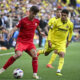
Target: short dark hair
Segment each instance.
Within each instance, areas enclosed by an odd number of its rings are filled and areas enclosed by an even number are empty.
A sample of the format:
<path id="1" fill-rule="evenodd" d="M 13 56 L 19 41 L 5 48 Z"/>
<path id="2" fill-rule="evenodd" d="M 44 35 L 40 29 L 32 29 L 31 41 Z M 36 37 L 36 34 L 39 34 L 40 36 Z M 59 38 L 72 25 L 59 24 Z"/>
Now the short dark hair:
<path id="1" fill-rule="evenodd" d="M 57 8 L 57 11 L 62 10 L 61 8 Z"/>
<path id="2" fill-rule="evenodd" d="M 36 6 L 32 6 L 30 9 L 30 11 L 34 11 L 32 12 L 37 13 L 39 12 L 39 8 Z"/>
<path id="3" fill-rule="evenodd" d="M 66 13 L 68 16 L 69 12 L 67 9 L 66 9 L 63 9 L 61 13 Z"/>

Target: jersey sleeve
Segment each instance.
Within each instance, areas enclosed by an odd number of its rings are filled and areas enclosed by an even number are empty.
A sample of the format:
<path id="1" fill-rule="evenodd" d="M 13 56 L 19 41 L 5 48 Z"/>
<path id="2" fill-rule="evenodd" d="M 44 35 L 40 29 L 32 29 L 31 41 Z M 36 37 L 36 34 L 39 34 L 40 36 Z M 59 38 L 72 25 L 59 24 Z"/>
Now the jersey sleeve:
<path id="1" fill-rule="evenodd" d="M 50 28 L 49 30 L 47 39 L 50 40 L 51 40 L 51 30 L 52 22 L 52 18 L 51 18 L 48 23 L 48 24 Z"/>
<path id="2" fill-rule="evenodd" d="M 51 18 L 48 23 L 48 24 L 51 28 L 54 23 L 55 19 L 55 18 L 56 17 L 52 18 Z"/>
<path id="3" fill-rule="evenodd" d="M 54 17 L 55 18 L 51 18 L 48 23 L 49 26 L 52 30 L 54 25 L 55 25 L 55 21 L 58 20 Z"/>
<path id="4" fill-rule="evenodd" d="M 48 23 L 48 24 L 50 27 L 52 23 L 52 19 L 50 19 Z"/>
<path id="5" fill-rule="evenodd" d="M 16 26 L 18 28 L 20 28 L 22 24 L 22 20 L 20 20 Z"/>
<path id="6" fill-rule="evenodd" d="M 51 40 L 51 29 L 49 29 L 48 35 L 47 39 L 50 40 Z"/>
<path id="7" fill-rule="evenodd" d="M 72 36 L 73 32 L 73 23 L 71 21 L 69 32 L 68 41 L 71 41 Z"/>
<path id="8" fill-rule="evenodd" d="M 54 29 L 56 25 L 56 20 L 52 23 L 54 24 L 50 24 L 52 25 L 50 29 L 49 28 L 48 36 L 48 40 L 51 40 L 51 35 L 53 35 L 52 32 Z"/>

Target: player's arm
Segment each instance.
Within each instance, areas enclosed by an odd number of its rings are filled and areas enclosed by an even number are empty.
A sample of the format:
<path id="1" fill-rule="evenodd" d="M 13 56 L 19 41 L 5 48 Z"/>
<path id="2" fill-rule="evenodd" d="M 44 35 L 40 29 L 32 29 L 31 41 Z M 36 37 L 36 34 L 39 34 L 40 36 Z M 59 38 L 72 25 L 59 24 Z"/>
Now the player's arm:
<path id="1" fill-rule="evenodd" d="M 47 39 L 48 37 L 48 40 L 51 40 L 51 29 L 49 29 L 48 35 Z"/>
<path id="2" fill-rule="evenodd" d="M 51 18 L 48 23 L 49 27 L 51 27 L 52 26 L 52 22 L 53 18 Z"/>
<path id="3" fill-rule="evenodd" d="M 48 38 L 48 45 L 51 49 L 52 45 L 51 40 L 51 35 L 54 35 L 52 34 L 51 33 L 52 30 L 54 26 L 55 28 L 56 23 L 55 25 L 56 21 L 54 19 L 54 22 L 51 18 L 48 23 L 48 24 L 50 27 L 49 26 Z M 53 24 L 54 24 L 54 25 L 53 26 Z"/>
<path id="4" fill-rule="evenodd" d="M 69 31 L 69 34 L 66 46 L 67 48 L 72 38 L 73 30 L 73 23 L 71 23 Z"/>
<path id="5" fill-rule="evenodd" d="M 38 25 L 37 30 L 40 34 L 41 32 L 42 31 L 40 27 Z"/>
<path id="6" fill-rule="evenodd" d="M 48 40 L 52 39 L 51 38 L 51 29 L 52 31 L 54 24 L 55 26 L 55 18 L 51 18 L 48 23 L 49 29 L 48 36 Z"/>
<path id="7" fill-rule="evenodd" d="M 51 49 L 52 46 L 51 39 L 51 32 L 52 22 L 52 18 L 51 18 L 48 23 L 49 28 L 48 37 L 47 36 L 48 41 L 48 45 Z"/>
<path id="8" fill-rule="evenodd" d="M 4 27 L 2 30 L 2 32 L 8 34 L 8 29 L 7 31 Z"/>
<path id="9" fill-rule="evenodd" d="M 46 35 L 48 35 L 49 27 L 47 23 L 45 28 L 44 28 Z"/>
<path id="10" fill-rule="evenodd" d="M 22 24 L 22 20 L 20 20 L 18 24 L 9 32 L 8 36 L 8 40 L 12 37 L 13 33 L 20 28 Z"/>
<path id="11" fill-rule="evenodd" d="M 45 35 L 44 31 L 43 33 L 40 27 L 38 25 L 37 30 L 40 34 L 41 36 L 45 36 Z"/>
<path id="12" fill-rule="evenodd" d="M 48 35 L 47 39 L 48 37 L 48 45 L 51 49 L 52 46 L 51 39 L 51 29 L 49 29 Z"/>
<path id="13" fill-rule="evenodd" d="M 12 37 L 13 33 L 18 29 L 16 26 L 9 32 L 8 36 L 8 40 Z"/>
<path id="14" fill-rule="evenodd" d="M 48 23 L 49 29 L 48 36 L 48 40 L 52 39 L 50 37 L 51 33 L 51 29 L 53 21 L 52 18 L 51 18 Z"/>

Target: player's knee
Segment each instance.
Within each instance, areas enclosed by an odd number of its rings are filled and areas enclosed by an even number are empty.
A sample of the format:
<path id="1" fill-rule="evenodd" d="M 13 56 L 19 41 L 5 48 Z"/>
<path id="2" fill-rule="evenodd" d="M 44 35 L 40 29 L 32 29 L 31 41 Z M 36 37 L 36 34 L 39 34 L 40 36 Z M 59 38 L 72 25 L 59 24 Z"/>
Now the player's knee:
<path id="1" fill-rule="evenodd" d="M 38 52 L 34 51 L 33 50 L 32 57 L 37 57 L 37 53 Z"/>
<path id="2" fill-rule="evenodd" d="M 15 59 L 18 59 L 21 55 L 22 57 L 22 52 L 16 52 L 16 54 L 14 56 Z"/>
<path id="3" fill-rule="evenodd" d="M 31 57 L 37 57 L 37 54 L 35 54 Z"/>
<path id="4" fill-rule="evenodd" d="M 53 53 L 58 54 L 58 51 L 56 50 L 53 51 L 55 52 Z"/>
<path id="5" fill-rule="evenodd" d="M 18 58 L 22 56 L 22 54 L 17 54 L 17 56 Z"/>
<path id="6" fill-rule="evenodd" d="M 35 49 L 31 49 L 30 52 L 31 56 L 33 57 L 37 57 L 37 53 Z"/>
<path id="7" fill-rule="evenodd" d="M 64 52 L 60 52 L 59 55 L 60 57 L 64 57 Z"/>

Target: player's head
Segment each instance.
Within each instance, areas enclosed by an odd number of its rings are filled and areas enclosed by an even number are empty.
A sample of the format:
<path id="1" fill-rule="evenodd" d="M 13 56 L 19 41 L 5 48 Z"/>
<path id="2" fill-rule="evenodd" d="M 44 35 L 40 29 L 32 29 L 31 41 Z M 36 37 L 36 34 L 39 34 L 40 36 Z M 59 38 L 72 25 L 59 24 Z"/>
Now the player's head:
<path id="1" fill-rule="evenodd" d="M 56 12 L 56 17 L 59 18 L 61 17 L 61 13 L 62 9 L 58 8 Z"/>
<path id="2" fill-rule="evenodd" d="M 63 22 L 67 21 L 67 19 L 69 12 L 67 9 L 63 9 L 61 13 L 61 19 Z"/>
<path id="3" fill-rule="evenodd" d="M 39 11 L 38 7 L 36 6 L 32 6 L 29 11 L 29 18 L 32 19 L 34 18 Z"/>

